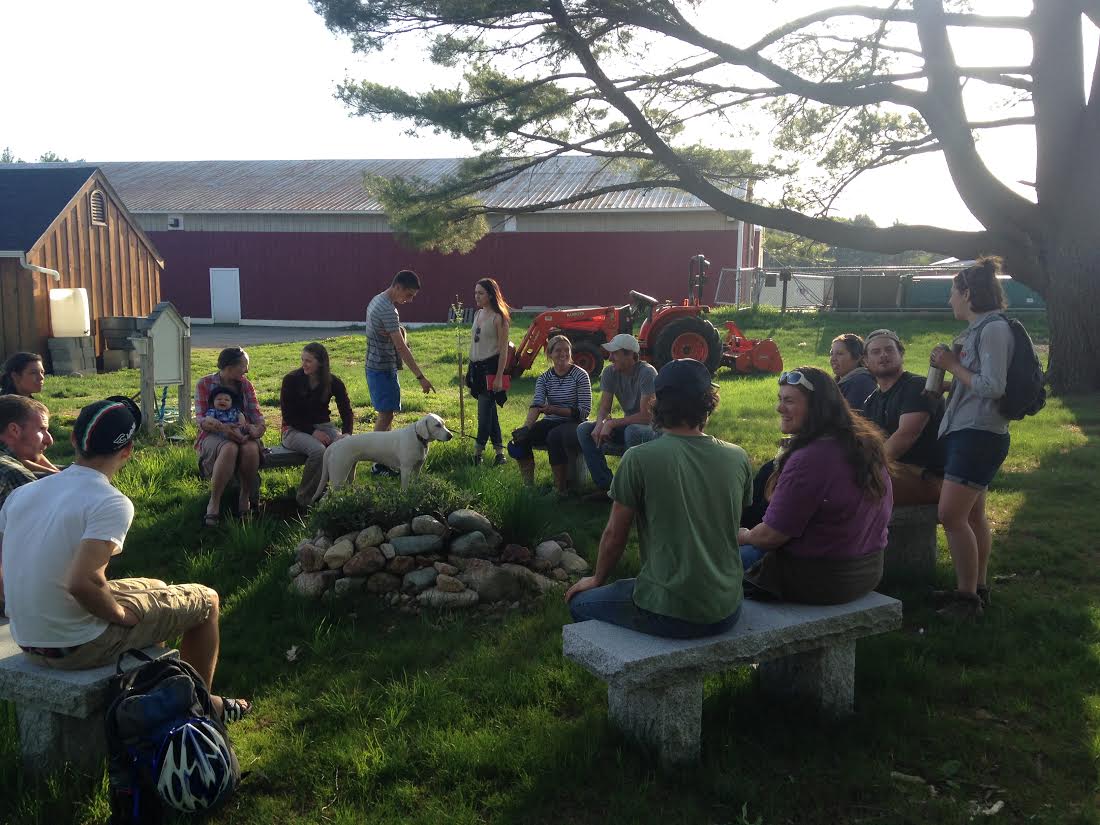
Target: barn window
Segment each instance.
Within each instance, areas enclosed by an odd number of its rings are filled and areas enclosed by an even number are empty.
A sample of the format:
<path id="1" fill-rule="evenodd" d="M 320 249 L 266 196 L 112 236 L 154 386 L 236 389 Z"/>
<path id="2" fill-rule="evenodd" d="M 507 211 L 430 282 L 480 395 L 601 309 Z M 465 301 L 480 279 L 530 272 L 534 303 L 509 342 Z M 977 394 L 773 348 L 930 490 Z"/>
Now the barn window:
<path id="1" fill-rule="evenodd" d="M 91 223 L 94 225 L 107 226 L 106 200 L 103 192 L 99 190 L 94 190 L 90 196 L 90 213 Z"/>

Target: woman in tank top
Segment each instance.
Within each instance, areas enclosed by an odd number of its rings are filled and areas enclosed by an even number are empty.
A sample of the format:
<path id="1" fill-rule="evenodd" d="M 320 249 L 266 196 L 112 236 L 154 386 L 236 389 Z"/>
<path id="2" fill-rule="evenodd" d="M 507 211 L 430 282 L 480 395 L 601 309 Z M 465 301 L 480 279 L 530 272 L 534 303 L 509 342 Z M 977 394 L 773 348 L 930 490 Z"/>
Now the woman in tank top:
<path id="1" fill-rule="evenodd" d="M 506 464 L 497 409 L 497 404 L 503 405 L 506 399 L 503 377 L 507 366 L 508 336 L 510 321 L 509 307 L 495 279 L 486 276 L 476 283 L 474 292 L 475 302 L 478 308 L 473 321 L 469 355 L 470 363 L 466 380 L 472 395 L 477 401 L 478 425 L 474 463 L 481 464 L 486 444 L 491 440 L 496 454 L 494 465 Z M 487 378 L 492 380 L 491 390 Z"/>

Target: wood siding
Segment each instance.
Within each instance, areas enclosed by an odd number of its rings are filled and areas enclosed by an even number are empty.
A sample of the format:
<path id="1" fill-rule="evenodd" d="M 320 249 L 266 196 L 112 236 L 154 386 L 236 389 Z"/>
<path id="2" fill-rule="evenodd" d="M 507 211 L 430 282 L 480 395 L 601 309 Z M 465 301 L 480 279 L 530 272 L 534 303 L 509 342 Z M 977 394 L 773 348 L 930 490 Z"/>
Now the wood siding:
<path id="1" fill-rule="evenodd" d="M 185 315 L 210 319 L 210 267 L 239 267 L 242 319 L 361 322 L 369 299 L 388 286 L 394 273 L 406 266 L 419 272 L 425 285 L 414 302 L 400 309 L 403 320 L 442 322 L 456 293 L 465 304 L 471 305 L 475 280 L 490 274 L 500 281 L 506 298 L 515 306 L 626 304 L 630 289 L 678 301 L 686 297 L 689 257 L 701 251 L 713 262 L 705 299 L 712 300 L 721 268 L 737 266 L 737 232 L 724 231 L 655 232 L 491 233 L 469 255 L 447 255 L 406 250 L 389 234 L 307 233 L 154 232 L 150 235 L 166 260 L 162 293 Z"/>
<path id="2" fill-rule="evenodd" d="M 0 258 L 0 360 L 4 360 L 13 353 L 25 350 L 36 351 L 35 285 L 32 272 L 22 268 L 18 260 L 10 258 Z"/>
<path id="3" fill-rule="evenodd" d="M 149 243 L 129 220 L 126 213 L 98 174 L 88 182 L 55 220 L 26 257 L 29 263 L 59 271 L 60 281 L 48 275 L 24 270 L 13 260 L 14 271 L 29 279 L 33 295 L 34 329 L 28 334 L 24 326 L 22 342 L 16 349 L 34 350 L 48 358 L 48 339 L 51 335 L 49 312 L 49 289 L 84 287 L 87 291 L 97 356 L 102 352 L 102 340 L 96 333 L 98 319 L 107 316 L 147 316 L 161 299 L 160 278 L 162 266 Z M 90 193 L 98 189 L 105 195 L 107 226 L 92 225 L 90 217 Z M 3 301 L 4 353 L 10 353 L 7 330 L 11 327 L 9 303 Z M 11 272 L 9 263 L 4 261 L 0 286 L 7 290 Z"/>

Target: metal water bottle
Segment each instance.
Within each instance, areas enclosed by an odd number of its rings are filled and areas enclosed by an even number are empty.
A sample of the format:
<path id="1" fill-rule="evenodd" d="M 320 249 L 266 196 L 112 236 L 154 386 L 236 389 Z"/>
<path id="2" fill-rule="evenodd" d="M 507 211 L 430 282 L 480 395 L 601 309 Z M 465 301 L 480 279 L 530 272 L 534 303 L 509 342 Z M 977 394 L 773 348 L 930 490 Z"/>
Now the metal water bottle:
<path id="1" fill-rule="evenodd" d="M 927 375 L 924 391 L 926 393 L 938 396 L 941 392 L 942 385 L 945 377 L 945 370 L 934 365 L 930 364 Z M 949 347 L 945 344 L 940 344 L 944 349 Z"/>

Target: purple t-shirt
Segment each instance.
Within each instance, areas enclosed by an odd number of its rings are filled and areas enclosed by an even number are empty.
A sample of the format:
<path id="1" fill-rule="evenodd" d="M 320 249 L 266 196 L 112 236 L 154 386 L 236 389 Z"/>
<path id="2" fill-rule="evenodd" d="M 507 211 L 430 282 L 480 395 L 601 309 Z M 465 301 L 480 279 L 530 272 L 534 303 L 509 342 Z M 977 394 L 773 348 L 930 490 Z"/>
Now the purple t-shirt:
<path id="1" fill-rule="evenodd" d="M 881 550 L 887 544 L 887 527 L 893 508 L 892 490 L 886 469 L 882 470 L 887 492 L 881 499 L 876 500 L 856 487 L 853 471 L 838 443 L 828 438 L 821 438 L 796 451 L 785 464 L 763 519 L 766 524 L 791 538 L 782 548 L 793 556 L 804 558 L 855 558 Z"/>

